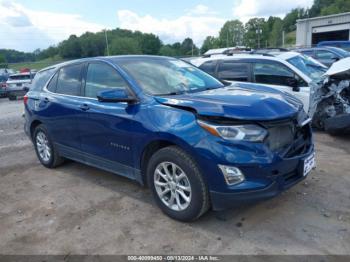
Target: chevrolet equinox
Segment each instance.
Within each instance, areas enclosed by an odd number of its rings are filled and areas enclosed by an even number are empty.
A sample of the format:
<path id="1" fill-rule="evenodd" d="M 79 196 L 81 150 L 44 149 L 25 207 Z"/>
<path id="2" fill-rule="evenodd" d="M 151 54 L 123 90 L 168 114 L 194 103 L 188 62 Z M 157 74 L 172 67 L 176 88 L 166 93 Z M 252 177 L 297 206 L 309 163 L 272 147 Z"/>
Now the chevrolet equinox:
<path id="1" fill-rule="evenodd" d="M 31 89 L 24 98 L 25 110 L 25 131 L 32 141 L 39 160 L 46 168 L 54 168 L 69 159 L 127 177 L 149 187 L 153 194 L 156 202 L 163 212 L 172 218 L 182 221 L 196 220 L 209 209 L 220 210 L 240 204 L 272 197 L 294 185 L 306 177 L 314 166 L 314 151 L 310 121 L 299 100 L 289 94 L 251 83 L 225 85 L 210 75 L 183 61 L 168 57 L 146 56 L 116 56 L 112 57 L 89 58 L 68 62 L 44 69 L 37 73 Z"/>

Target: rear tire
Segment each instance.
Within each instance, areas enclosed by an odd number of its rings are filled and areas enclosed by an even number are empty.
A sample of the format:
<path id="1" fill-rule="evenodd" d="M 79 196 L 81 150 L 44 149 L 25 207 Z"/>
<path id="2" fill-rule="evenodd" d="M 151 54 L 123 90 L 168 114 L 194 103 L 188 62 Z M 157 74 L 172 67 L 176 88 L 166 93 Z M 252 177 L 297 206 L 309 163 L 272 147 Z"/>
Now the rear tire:
<path id="1" fill-rule="evenodd" d="M 42 165 L 43 165 L 48 168 L 53 168 L 58 166 L 64 162 L 63 158 L 59 156 L 58 152 L 49 136 L 47 130 L 44 125 L 40 124 L 35 129 L 33 135 L 33 141 L 36 153 L 38 158 Z"/>
<path id="2" fill-rule="evenodd" d="M 10 101 L 18 100 L 17 99 L 17 97 L 12 95 L 11 95 L 8 97 Z"/>
<path id="3" fill-rule="evenodd" d="M 185 222 L 196 220 L 206 212 L 209 208 L 209 196 L 208 189 L 205 183 L 202 175 L 196 163 L 191 156 L 176 146 L 171 146 L 159 150 L 152 156 L 148 164 L 147 173 L 148 184 L 152 191 L 155 200 L 157 204 L 164 213 L 173 219 Z"/>

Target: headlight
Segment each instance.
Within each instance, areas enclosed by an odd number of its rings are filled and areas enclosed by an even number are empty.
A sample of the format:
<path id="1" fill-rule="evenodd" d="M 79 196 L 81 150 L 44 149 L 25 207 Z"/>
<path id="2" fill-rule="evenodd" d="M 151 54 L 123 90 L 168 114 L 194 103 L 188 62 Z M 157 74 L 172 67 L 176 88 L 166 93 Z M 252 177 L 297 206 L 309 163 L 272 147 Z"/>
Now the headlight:
<path id="1" fill-rule="evenodd" d="M 268 134 L 267 130 L 257 125 L 252 124 L 242 125 L 229 125 L 231 126 L 217 125 L 209 124 L 209 123 L 198 120 L 198 124 L 203 128 L 213 135 L 216 136 L 222 137 L 223 139 L 235 141 L 242 141 L 260 142 L 264 140 Z"/>

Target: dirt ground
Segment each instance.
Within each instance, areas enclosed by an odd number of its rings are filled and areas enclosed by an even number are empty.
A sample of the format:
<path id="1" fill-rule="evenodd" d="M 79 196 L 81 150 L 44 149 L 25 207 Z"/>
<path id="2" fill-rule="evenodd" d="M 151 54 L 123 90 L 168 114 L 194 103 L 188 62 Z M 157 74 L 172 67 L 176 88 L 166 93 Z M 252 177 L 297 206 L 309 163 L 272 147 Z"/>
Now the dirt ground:
<path id="1" fill-rule="evenodd" d="M 276 198 L 251 206 L 223 212 L 210 212 L 198 221 L 188 224 L 173 221 L 161 213 L 155 204 L 148 190 L 131 181 L 103 171 L 73 162 L 68 163 L 52 171 L 40 165 L 30 142 L 23 132 L 23 102 L 0 99 L 0 254 L 283 254 L 350 254 L 350 138 L 336 138 L 319 132 L 315 135 L 317 154 L 317 169 L 303 182 Z"/>

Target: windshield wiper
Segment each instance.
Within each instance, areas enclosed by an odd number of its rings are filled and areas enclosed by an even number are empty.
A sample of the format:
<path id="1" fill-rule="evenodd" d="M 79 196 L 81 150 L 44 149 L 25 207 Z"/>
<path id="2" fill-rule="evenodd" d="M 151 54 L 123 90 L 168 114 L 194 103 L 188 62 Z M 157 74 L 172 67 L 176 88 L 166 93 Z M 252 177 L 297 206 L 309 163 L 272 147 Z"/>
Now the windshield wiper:
<path id="1" fill-rule="evenodd" d="M 175 92 L 166 93 L 160 94 L 154 94 L 154 96 L 165 96 L 180 95 L 186 93 L 186 91 L 177 91 Z"/>

